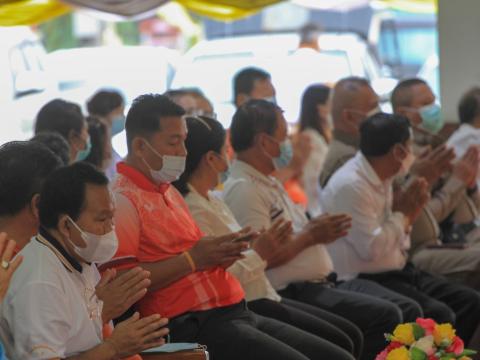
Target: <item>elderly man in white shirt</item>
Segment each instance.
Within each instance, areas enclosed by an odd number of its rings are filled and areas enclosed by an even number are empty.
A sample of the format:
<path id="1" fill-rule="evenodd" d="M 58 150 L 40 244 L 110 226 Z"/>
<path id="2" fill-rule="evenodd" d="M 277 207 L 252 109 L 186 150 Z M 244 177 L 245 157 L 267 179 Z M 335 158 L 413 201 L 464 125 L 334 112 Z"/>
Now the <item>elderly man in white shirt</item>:
<path id="1" fill-rule="evenodd" d="M 104 340 L 102 334 L 103 319 L 102 302 L 96 295 L 100 276 L 95 263 L 107 261 L 114 255 L 118 244 L 112 222 L 114 207 L 112 196 L 108 188 L 108 178 L 89 165 L 82 162 L 56 170 L 46 181 L 40 196 L 39 211 L 41 226 L 38 235 L 19 252 L 24 259 L 24 263 L 14 275 L 2 306 L 0 319 L 4 331 L 13 342 L 13 359 L 76 359 L 112 360 L 133 355 L 149 347 L 154 347 L 164 343 L 163 337 L 169 332 L 164 327 L 167 321 L 156 314 L 140 320 L 138 313 L 116 327 L 110 337 Z"/>
<path id="2" fill-rule="evenodd" d="M 288 145 L 285 141 L 287 137 L 287 126 L 281 111 L 276 105 L 260 100 L 252 100 L 239 108 L 233 118 L 231 129 L 231 141 L 238 158 L 233 164 L 231 175 L 224 188 L 224 199 L 241 226 L 249 226 L 257 230 L 270 227 L 278 217 L 293 222 L 294 234 L 292 243 L 297 245 L 296 256 L 286 264 L 267 271 L 267 276 L 275 288 L 282 296 L 311 304 L 330 311 L 351 321 L 363 330 L 365 341 L 365 349 L 362 359 L 372 359 L 384 340 L 383 333 L 393 323 L 398 322 L 402 311 L 408 322 L 421 314 L 421 310 L 416 302 L 369 281 L 359 280 L 336 283 L 332 263 L 324 244 L 343 236 L 350 225 L 343 215 L 326 215 L 309 221 L 302 210 L 295 206 L 278 180 L 271 175 L 275 170 L 274 159 L 282 155 Z"/>
<path id="3" fill-rule="evenodd" d="M 406 174 L 414 160 L 409 120 L 405 116 L 380 113 L 369 118 L 360 126 L 360 152 L 335 173 L 322 193 L 323 204 L 325 211 L 334 212 L 342 211 L 352 215 L 352 228 L 348 235 L 328 246 L 332 259 L 341 279 L 348 280 L 358 276 L 375 281 L 388 288 L 410 297 L 418 302 L 422 307 L 426 316 L 434 318 L 438 322 L 456 322 L 458 331 L 462 338 L 469 340 L 476 328 L 480 319 L 480 296 L 476 291 L 417 270 L 414 266 L 406 263 L 410 228 L 428 199 L 428 185 L 425 179 L 419 178 L 413 180 L 409 186 L 394 197 L 392 189 L 393 178 L 400 174 Z"/>

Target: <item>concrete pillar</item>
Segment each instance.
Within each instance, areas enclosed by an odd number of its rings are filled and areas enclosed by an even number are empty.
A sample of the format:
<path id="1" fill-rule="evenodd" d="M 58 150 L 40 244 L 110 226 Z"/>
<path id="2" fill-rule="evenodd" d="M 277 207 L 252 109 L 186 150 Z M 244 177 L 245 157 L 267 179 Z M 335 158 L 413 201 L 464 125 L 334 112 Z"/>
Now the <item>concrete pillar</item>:
<path id="1" fill-rule="evenodd" d="M 441 99 L 444 117 L 449 122 L 458 122 L 457 108 L 458 102 L 463 93 L 475 85 L 480 86 L 480 0 L 438 0 L 439 4 L 438 20 L 439 40 L 440 78 Z"/>

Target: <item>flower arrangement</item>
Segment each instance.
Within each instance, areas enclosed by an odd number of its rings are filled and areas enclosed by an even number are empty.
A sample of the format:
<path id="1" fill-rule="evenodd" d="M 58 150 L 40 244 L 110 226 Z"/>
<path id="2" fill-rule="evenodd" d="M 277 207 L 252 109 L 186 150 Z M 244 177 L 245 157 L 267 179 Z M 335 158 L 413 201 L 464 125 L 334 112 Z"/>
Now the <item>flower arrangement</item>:
<path id="1" fill-rule="evenodd" d="M 455 330 L 451 324 L 437 324 L 433 319 L 428 319 L 418 318 L 415 323 L 408 323 L 398 325 L 392 334 L 386 334 L 386 338 L 389 344 L 382 352 L 378 354 L 375 360 L 471 360 L 470 356 L 476 354 L 476 351 L 465 349 L 463 341 L 459 337 L 455 335 Z"/>

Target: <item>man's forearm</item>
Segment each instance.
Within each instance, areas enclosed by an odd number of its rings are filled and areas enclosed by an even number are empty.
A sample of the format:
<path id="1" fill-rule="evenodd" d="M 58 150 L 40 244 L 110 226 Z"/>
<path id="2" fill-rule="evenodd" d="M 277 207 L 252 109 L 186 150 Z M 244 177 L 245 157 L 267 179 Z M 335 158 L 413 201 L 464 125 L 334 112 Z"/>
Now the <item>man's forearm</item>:
<path id="1" fill-rule="evenodd" d="M 140 263 L 139 266 L 150 272 L 150 276 L 151 284 L 148 291 L 153 291 L 164 288 L 176 281 L 192 273 L 192 268 L 183 254 L 161 261 Z"/>

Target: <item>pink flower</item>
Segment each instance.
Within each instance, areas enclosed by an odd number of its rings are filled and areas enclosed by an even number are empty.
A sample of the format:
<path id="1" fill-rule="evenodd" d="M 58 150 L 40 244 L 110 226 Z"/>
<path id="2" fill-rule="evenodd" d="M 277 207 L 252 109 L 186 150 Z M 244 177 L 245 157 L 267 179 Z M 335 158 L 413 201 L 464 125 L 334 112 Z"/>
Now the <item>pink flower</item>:
<path id="1" fill-rule="evenodd" d="M 446 350 L 446 351 L 450 353 L 454 353 L 456 355 L 461 355 L 464 350 L 464 342 L 457 336 L 455 336 L 452 343 Z"/>
<path id="2" fill-rule="evenodd" d="M 417 318 L 416 321 L 417 324 L 422 327 L 425 331 L 425 335 L 430 335 L 433 333 L 436 324 L 434 320 L 429 318 Z"/>
<path id="3" fill-rule="evenodd" d="M 376 356 L 375 360 L 386 360 L 388 353 L 389 352 L 388 349 L 386 349 L 384 350 Z"/>
<path id="4" fill-rule="evenodd" d="M 430 355 L 428 358 L 428 360 L 439 360 L 439 358 L 433 354 L 434 355 Z"/>
<path id="5" fill-rule="evenodd" d="M 386 350 L 389 352 L 395 349 L 403 346 L 403 344 L 399 342 L 393 341 L 387 346 Z"/>

